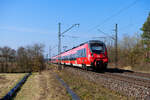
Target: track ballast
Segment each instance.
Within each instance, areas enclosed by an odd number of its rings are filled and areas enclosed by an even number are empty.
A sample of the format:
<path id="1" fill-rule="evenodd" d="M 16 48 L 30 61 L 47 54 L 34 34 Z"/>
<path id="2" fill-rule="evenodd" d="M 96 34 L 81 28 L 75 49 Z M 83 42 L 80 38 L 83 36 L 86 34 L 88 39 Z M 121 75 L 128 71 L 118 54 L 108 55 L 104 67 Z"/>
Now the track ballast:
<path id="1" fill-rule="evenodd" d="M 150 100 L 150 78 L 149 74 L 142 73 L 129 71 L 122 71 L 124 70 L 118 71 L 114 71 L 98 72 L 89 71 L 78 68 L 76 68 L 66 67 L 65 70 L 67 70 L 71 72 L 76 75 L 77 74 L 83 77 L 88 80 L 95 82 L 102 85 L 107 88 L 112 89 L 110 90 L 116 91 L 126 96 L 130 97 L 134 97 L 135 99 L 144 100 Z"/>

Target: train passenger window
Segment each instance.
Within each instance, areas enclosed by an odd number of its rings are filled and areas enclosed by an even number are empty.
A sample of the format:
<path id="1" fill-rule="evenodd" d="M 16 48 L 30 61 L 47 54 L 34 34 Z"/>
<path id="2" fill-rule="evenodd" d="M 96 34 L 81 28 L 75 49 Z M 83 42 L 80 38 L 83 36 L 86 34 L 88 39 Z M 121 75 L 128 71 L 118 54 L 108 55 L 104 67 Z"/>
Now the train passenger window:
<path id="1" fill-rule="evenodd" d="M 77 58 L 81 57 L 80 56 L 80 50 L 78 50 L 77 53 Z"/>
<path id="2" fill-rule="evenodd" d="M 83 49 L 79 50 L 78 50 L 76 55 L 78 56 L 76 56 L 77 58 L 82 57 L 86 57 L 86 48 Z"/>
<path id="3" fill-rule="evenodd" d="M 84 57 L 86 57 L 86 48 L 84 48 Z"/>
<path id="4" fill-rule="evenodd" d="M 79 52 L 78 56 L 81 57 L 82 57 L 82 51 L 80 49 Z"/>
<path id="5" fill-rule="evenodd" d="M 81 50 L 81 57 L 83 57 L 83 50 L 81 48 L 80 52 Z"/>
<path id="6" fill-rule="evenodd" d="M 84 49 L 83 50 L 82 48 L 81 53 L 82 51 L 81 56 L 84 57 Z"/>

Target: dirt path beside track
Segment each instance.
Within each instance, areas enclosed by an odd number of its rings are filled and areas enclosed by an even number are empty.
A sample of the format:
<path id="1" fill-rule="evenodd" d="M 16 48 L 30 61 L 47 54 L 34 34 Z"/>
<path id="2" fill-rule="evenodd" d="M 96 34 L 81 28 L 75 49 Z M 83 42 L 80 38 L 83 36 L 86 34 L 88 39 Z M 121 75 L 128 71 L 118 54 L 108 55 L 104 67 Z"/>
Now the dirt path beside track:
<path id="1" fill-rule="evenodd" d="M 31 75 L 27 81 L 23 86 L 16 96 L 14 100 L 70 100 L 71 98 L 64 87 L 61 84 L 56 78 L 52 71 L 53 70 L 47 70 L 49 71 L 44 71 L 40 73 L 42 74 L 37 73 L 33 73 L 33 75 Z"/>
<path id="2" fill-rule="evenodd" d="M 47 80 L 44 74 L 42 73 L 39 77 L 39 85 L 41 88 L 41 90 L 39 100 L 45 100 L 47 97 L 47 95 L 49 91 L 47 84 Z"/>

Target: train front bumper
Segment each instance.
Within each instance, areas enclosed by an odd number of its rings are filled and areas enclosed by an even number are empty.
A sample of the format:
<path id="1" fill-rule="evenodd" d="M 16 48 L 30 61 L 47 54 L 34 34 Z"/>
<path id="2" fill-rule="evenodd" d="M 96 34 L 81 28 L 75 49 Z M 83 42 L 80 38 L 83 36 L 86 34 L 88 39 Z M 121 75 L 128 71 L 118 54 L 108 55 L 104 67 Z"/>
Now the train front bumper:
<path id="1" fill-rule="evenodd" d="M 91 62 L 92 67 L 98 69 L 105 69 L 107 66 L 108 62 L 108 58 L 99 59 L 98 57 L 98 59 L 94 59 L 93 62 Z"/>

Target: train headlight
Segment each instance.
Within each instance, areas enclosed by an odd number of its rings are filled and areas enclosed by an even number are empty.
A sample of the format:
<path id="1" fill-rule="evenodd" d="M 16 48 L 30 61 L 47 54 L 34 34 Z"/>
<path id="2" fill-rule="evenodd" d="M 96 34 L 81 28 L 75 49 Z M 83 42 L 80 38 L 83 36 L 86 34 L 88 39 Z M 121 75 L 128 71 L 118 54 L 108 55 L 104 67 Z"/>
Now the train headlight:
<path id="1" fill-rule="evenodd" d="M 92 56 L 88 55 L 88 60 L 90 60 L 90 57 Z"/>

